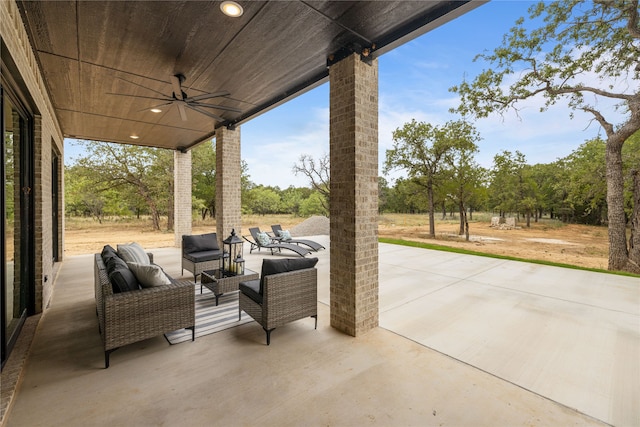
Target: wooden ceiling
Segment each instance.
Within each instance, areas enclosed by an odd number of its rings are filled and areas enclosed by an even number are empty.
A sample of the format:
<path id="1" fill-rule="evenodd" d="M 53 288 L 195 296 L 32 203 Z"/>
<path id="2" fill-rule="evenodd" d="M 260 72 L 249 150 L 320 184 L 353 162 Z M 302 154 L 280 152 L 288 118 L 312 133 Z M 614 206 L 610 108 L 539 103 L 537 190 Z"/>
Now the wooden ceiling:
<path id="1" fill-rule="evenodd" d="M 231 18 L 221 13 L 220 2 L 199 1 L 27 1 L 17 0 L 64 134 L 73 138 L 134 144 L 184 150 L 210 138 L 218 127 L 240 124 L 328 80 L 328 60 L 339 60 L 343 53 L 370 51 L 369 57 L 376 57 L 484 3 L 477 1 L 237 1 L 245 10 L 240 18 Z M 176 104 L 164 106 L 161 113 L 151 113 L 150 108 L 163 102 L 148 98 L 173 96 L 171 77 L 182 73 L 186 78 L 182 87 L 188 97 L 225 90 L 231 95 L 205 101 L 235 110 L 206 109 L 224 120 L 220 121 L 186 108 L 187 120 L 182 119 Z"/>

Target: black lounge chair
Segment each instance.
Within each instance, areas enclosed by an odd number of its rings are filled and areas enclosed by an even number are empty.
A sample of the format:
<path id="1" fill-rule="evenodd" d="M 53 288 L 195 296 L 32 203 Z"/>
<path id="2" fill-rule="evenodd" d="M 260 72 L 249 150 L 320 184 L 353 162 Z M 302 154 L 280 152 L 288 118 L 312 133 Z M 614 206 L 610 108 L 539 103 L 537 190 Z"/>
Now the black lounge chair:
<path id="1" fill-rule="evenodd" d="M 274 234 L 279 241 L 298 245 L 302 244 L 307 246 L 316 252 L 321 249 L 325 249 L 324 246 L 314 241 L 305 239 L 295 239 L 293 238 L 289 239 L 285 239 L 280 236 L 280 233 L 283 231 L 281 225 L 277 224 L 278 225 L 272 225 L 271 227 Z"/>
<path id="2" fill-rule="evenodd" d="M 260 229 L 257 226 L 252 228 L 248 228 L 254 241 L 249 240 L 246 236 L 242 237 L 251 244 L 250 253 L 255 249 L 259 250 L 262 248 L 270 249 L 272 256 L 275 248 L 279 252 L 283 249 L 287 249 L 292 251 L 303 257 L 311 252 L 307 249 L 297 245 L 286 243 L 282 243 L 274 241 L 270 238 L 270 243 L 267 244 L 261 243 L 258 237 L 258 233 L 260 233 Z"/>

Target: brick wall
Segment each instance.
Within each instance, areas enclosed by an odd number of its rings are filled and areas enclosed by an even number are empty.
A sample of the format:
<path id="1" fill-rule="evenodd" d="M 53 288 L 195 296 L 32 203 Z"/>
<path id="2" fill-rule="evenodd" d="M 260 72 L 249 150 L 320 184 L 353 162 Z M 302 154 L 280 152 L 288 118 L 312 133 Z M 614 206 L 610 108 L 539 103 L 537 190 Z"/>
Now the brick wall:
<path id="1" fill-rule="evenodd" d="M 232 229 L 235 229 L 237 235 L 241 237 L 241 164 L 240 127 L 233 130 L 222 127 L 216 130 L 216 228 L 219 244 L 230 235 Z"/>
<path id="2" fill-rule="evenodd" d="M 355 54 L 331 66 L 330 73 L 330 162 L 331 166 L 330 185 L 330 237 L 331 241 L 330 302 L 331 326 L 355 337 L 378 326 L 378 232 L 377 223 L 378 201 L 378 75 L 377 59 L 369 65 L 363 62 Z"/>
<path id="3" fill-rule="evenodd" d="M 175 150 L 174 155 L 174 224 L 175 246 L 180 248 L 181 244 L 182 235 L 191 235 L 192 231 L 192 154 L 190 150 L 184 153 Z"/>

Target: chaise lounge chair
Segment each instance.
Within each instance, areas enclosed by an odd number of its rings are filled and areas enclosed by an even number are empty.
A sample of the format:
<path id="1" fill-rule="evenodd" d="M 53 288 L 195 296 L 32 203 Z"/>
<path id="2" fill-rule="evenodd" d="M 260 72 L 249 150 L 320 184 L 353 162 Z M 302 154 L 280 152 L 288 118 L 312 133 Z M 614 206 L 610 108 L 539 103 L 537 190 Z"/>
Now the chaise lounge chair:
<path id="1" fill-rule="evenodd" d="M 314 241 L 305 239 L 295 239 L 291 237 L 287 238 L 281 235 L 283 231 L 281 225 L 272 225 L 271 227 L 274 234 L 279 241 L 298 245 L 302 244 L 307 246 L 316 252 L 321 249 L 325 249 L 324 246 Z"/>
<path id="2" fill-rule="evenodd" d="M 259 250 L 262 248 L 270 249 L 272 256 L 275 248 L 279 252 L 283 249 L 287 249 L 292 251 L 303 257 L 310 253 L 309 250 L 300 246 L 288 243 L 282 243 L 273 241 L 272 238 L 267 235 L 267 239 L 264 239 L 265 233 L 261 233 L 259 227 L 252 227 L 254 228 L 249 228 L 253 241 L 249 240 L 246 236 L 242 237 L 251 244 L 250 253 L 255 249 Z M 263 236 L 259 235 L 263 234 Z"/>

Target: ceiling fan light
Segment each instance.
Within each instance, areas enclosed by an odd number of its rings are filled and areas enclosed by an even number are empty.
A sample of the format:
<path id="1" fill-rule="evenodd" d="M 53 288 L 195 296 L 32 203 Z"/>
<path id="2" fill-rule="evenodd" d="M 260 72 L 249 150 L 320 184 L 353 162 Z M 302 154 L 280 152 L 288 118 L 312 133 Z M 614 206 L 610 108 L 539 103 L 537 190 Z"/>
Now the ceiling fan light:
<path id="1" fill-rule="evenodd" d="M 162 112 L 162 110 L 158 108 L 152 108 L 150 111 L 154 113 L 158 113 Z"/>
<path id="2" fill-rule="evenodd" d="M 221 11 L 226 15 L 232 17 L 240 17 L 243 13 L 243 8 L 237 3 L 233 1 L 223 1 L 220 6 Z"/>

